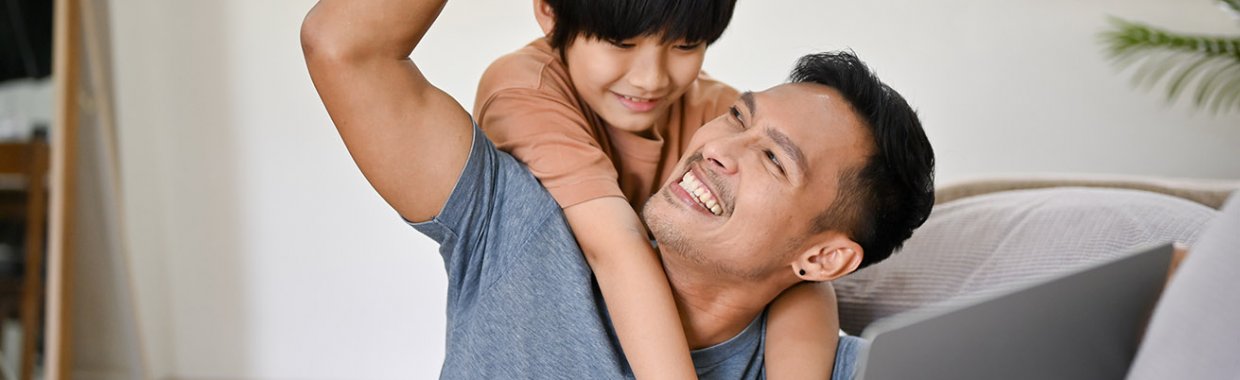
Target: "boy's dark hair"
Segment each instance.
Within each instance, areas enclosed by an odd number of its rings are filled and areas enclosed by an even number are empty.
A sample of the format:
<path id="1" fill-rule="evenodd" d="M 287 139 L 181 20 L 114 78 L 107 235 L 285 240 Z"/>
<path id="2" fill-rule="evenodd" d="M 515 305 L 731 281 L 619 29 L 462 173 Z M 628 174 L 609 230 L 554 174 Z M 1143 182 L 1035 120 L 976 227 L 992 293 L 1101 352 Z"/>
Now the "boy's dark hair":
<path id="1" fill-rule="evenodd" d="M 916 113 L 901 95 L 884 83 L 851 51 L 812 54 L 802 57 L 790 75 L 789 81 L 815 83 L 833 88 L 846 99 L 872 136 L 874 148 L 863 167 L 848 169 L 840 176 L 839 191 L 832 205 L 815 219 L 810 227 L 813 233 L 832 230 L 844 232 L 864 250 L 860 268 L 885 260 L 928 218 L 934 201 L 934 154 Z"/>
<path id="2" fill-rule="evenodd" d="M 555 23 L 550 39 L 551 46 L 557 49 L 563 49 L 580 35 L 607 41 L 619 41 L 645 35 L 660 36 L 663 42 L 683 41 L 712 43 L 720 37 L 730 21 L 736 0 L 545 0 L 554 13 Z"/>

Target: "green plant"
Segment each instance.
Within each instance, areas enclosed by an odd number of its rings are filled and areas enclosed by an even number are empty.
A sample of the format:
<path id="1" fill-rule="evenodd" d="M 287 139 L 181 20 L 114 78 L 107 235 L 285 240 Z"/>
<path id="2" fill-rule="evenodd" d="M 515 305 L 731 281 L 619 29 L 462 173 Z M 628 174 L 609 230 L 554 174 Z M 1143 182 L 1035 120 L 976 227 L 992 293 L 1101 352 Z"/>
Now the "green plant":
<path id="1" fill-rule="evenodd" d="M 1174 102 L 1182 95 L 1191 94 L 1193 104 L 1200 109 L 1208 109 L 1215 113 L 1224 113 L 1240 111 L 1240 37 L 1188 35 L 1117 18 L 1111 18 L 1112 28 L 1100 34 L 1112 61 L 1121 68 L 1136 67 L 1133 73 L 1133 81 L 1139 86 L 1151 89 L 1164 82 L 1168 102 Z M 1240 18 L 1240 0 L 1221 0 L 1222 8 Z"/>

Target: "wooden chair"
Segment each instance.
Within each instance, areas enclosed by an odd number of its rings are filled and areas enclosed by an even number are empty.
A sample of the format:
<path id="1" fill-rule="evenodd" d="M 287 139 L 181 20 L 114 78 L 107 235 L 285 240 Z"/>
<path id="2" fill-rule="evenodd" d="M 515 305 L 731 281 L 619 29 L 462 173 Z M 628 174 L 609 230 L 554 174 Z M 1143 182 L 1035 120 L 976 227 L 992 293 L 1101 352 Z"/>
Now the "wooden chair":
<path id="1" fill-rule="evenodd" d="M 37 136 L 29 142 L 10 142 L 0 143 L 0 175 L 21 178 L 21 188 L 0 189 L 0 218 L 15 220 L 24 220 L 24 269 L 21 277 L 0 279 L 0 296 L 19 296 L 18 310 L 22 327 L 20 375 L 19 379 L 26 380 L 33 379 L 38 345 L 42 337 L 42 317 L 44 294 L 44 265 L 47 215 L 48 211 L 47 194 L 47 180 L 49 165 L 49 150 L 45 137 Z M 10 310 L 3 310 L 1 317 L 8 317 Z"/>

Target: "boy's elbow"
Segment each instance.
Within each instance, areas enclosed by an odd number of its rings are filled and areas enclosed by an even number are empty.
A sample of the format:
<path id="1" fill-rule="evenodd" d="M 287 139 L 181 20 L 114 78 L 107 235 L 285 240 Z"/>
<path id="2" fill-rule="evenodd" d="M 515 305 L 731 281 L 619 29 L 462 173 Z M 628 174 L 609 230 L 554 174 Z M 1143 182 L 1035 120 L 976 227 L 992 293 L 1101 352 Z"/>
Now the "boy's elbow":
<path id="1" fill-rule="evenodd" d="M 611 255 L 609 257 L 609 251 L 591 247 L 591 248 L 582 247 L 582 253 L 588 265 L 595 270 L 603 269 L 604 270 L 612 268 L 613 264 Z"/>

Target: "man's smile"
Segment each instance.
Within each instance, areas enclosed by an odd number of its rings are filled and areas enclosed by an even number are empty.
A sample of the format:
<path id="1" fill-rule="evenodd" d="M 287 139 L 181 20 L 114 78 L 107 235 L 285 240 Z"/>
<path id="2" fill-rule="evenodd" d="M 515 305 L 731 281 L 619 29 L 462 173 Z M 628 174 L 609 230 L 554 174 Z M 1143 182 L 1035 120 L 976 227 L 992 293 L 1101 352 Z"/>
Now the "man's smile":
<path id="1" fill-rule="evenodd" d="M 684 174 L 681 181 L 676 184 L 687 193 L 701 207 L 717 217 L 723 214 L 723 208 L 719 201 L 717 196 L 698 178 L 691 169 Z"/>

